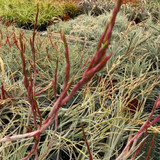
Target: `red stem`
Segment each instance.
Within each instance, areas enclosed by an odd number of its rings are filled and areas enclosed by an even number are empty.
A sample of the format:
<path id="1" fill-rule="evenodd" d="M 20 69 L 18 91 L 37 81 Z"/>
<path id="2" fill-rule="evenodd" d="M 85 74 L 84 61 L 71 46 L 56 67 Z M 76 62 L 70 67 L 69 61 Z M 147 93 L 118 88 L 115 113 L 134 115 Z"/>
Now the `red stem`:
<path id="1" fill-rule="evenodd" d="M 57 77 L 58 63 L 58 58 L 57 56 L 56 65 L 55 73 L 53 87 L 54 93 L 55 103 L 57 99 L 56 87 L 57 81 Z"/>
<path id="2" fill-rule="evenodd" d="M 93 160 L 90 148 L 87 140 L 86 135 L 84 131 L 84 128 L 82 123 L 81 121 L 81 126 L 83 135 L 87 148 L 89 155 L 89 160 Z"/>
<path id="3" fill-rule="evenodd" d="M 145 159 L 145 160 L 149 160 L 150 154 L 153 147 L 153 143 L 155 139 L 156 135 L 157 134 L 154 134 L 152 140 L 151 139 L 151 144 L 148 151 L 147 156 Z"/>
<path id="4" fill-rule="evenodd" d="M 128 143 L 122 152 L 116 160 L 120 160 L 125 153 L 135 140 L 136 143 L 140 137 L 146 129 L 152 125 L 153 125 L 160 120 L 160 115 L 155 118 L 150 124 L 150 120 L 151 120 L 153 113 L 154 115 L 154 112 L 156 109 L 160 104 L 160 93 L 159 96 L 158 96 L 156 101 L 150 114 L 147 121 L 145 122 L 137 133 Z M 130 152 L 133 152 L 131 151 L 135 148 L 131 147 Z"/>
<path id="5" fill-rule="evenodd" d="M 68 47 L 65 36 L 62 32 L 62 30 L 60 30 L 61 38 L 64 43 L 65 49 L 65 55 L 66 61 L 65 76 L 65 80 L 63 90 L 64 92 L 66 89 L 69 81 L 70 73 L 70 67 L 69 54 Z"/>
<path id="6" fill-rule="evenodd" d="M 2 99 L 5 100 L 6 99 L 5 94 L 4 85 L 3 87 L 3 82 L 1 82 L 1 87 L 2 95 Z"/>

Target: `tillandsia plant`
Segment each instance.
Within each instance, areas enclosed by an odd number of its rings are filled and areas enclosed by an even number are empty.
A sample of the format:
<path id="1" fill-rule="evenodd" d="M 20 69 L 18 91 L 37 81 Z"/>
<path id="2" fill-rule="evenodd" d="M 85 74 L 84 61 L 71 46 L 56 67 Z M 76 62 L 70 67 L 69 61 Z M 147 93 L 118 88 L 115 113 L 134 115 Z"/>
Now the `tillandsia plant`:
<path id="1" fill-rule="evenodd" d="M 26 157 L 23 158 L 23 160 L 28 159 L 31 155 L 31 154 L 35 152 L 36 154 L 36 159 L 38 159 L 38 146 L 40 139 L 41 134 L 54 122 L 55 122 L 55 131 L 56 129 L 57 123 L 58 111 L 62 106 L 74 96 L 76 92 L 80 89 L 92 79 L 94 75 L 104 67 L 105 67 L 106 63 L 113 53 L 106 55 L 106 52 L 110 43 L 111 39 L 112 30 L 114 26 L 117 14 L 120 8 L 122 1 L 123 0 L 117 0 L 116 5 L 115 5 L 111 19 L 107 21 L 104 32 L 103 32 L 97 45 L 97 49 L 96 53 L 92 58 L 86 70 L 82 73 L 81 78 L 77 83 L 74 84 L 74 77 L 73 76 L 70 80 L 70 63 L 68 45 L 64 34 L 62 30 L 60 32 L 62 41 L 63 41 L 65 49 L 66 68 L 65 69 L 65 80 L 62 91 L 58 98 L 56 98 L 56 89 L 54 94 L 55 96 L 55 102 L 48 116 L 44 122 L 43 121 L 36 101 L 36 97 L 39 93 L 35 93 L 36 83 L 36 79 L 38 72 L 36 68 L 36 55 L 35 57 L 36 52 L 34 44 L 35 42 L 36 27 L 38 18 L 38 15 L 39 11 L 37 11 L 36 20 L 34 27 L 32 39 L 30 39 L 31 53 L 32 51 L 33 59 L 33 64 L 30 63 L 31 69 L 29 73 L 29 78 L 26 71 L 25 60 L 26 62 L 25 57 L 24 55 L 26 47 L 24 41 L 23 36 L 21 33 L 19 37 L 19 44 L 16 38 L 14 42 L 16 46 L 19 49 L 22 61 L 22 66 L 24 78 L 24 84 L 27 91 L 27 97 L 29 104 L 30 102 L 31 110 L 32 115 L 33 113 L 34 131 L 30 128 L 27 129 L 31 132 L 12 136 L 8 136 L 0 140 L 0 142 L 12 141 L 29 138 L 33 137 L 35 140 L 35 142 L 31 150 Z M 56 88 L 57 78 L 57 69 L 56 67 L 54 81 L 52 82 L 54 89 Z M 40 124 L 37 123 L 37 117 L 39 117 L 39 120 Z M 81 67 L 85 67 L 87 63 L 87 60 L 86 63 Z M 33 78 L 31 72 L 33 69 Z M 57 63 L 57 68 L 58 66 L 58 61 Z M 90 155 L 90 159 L 92 159 L 91 157 Z M 73 83 L 74 85 L 72 88 Z M 89 146 L 88 149 L 89 151 Z"/>
<path id="2" fill-rule="evenodd" d="M 106 103 L 106 108 L 104 107 L 106 97 L 111 95 L 112 89 L 112 80 L 108 81 L 108 76 L 104 86 L 105 87 L 97 87 L 95 92 L 97 95 L 100 88 L 99 95 L 105 94 L 103 99 L 101 99 L 103 108 L 107 110 L 102 115 L 102 110 L 98 111 L 89 105 L 87 101 L 91 101 L 90 95 L 92 91 L 88 84 L 88 88 L 87 86 L 83 105 L 77 104 L 66 109 L 65 107 L 65 102 L 74 101 L 74 96 L 82 86 L 86 84 L 92 78 L 96 71 L 98 71 L 104 66 L 109 57 L 105 56 L 105 52 L 109 44 L 110 40 L 111 30 L 114 24 L 114 19 L 113 15 L 111 21 L 108 21 L 105 31 L 102 35 L 97 47 L 97 53 L 92 59 L 88 68 L 87 69 L 88 59 L 82 67 L 85 71 L 78 78 L 78 83 L 76 77 L 69 78 L 72 74 L 71 50 L 69 56 L 69 46 L 66 41 L 65 36 L 61 30 L 61 37 L 64 44 L 66 61 L 67 62 L 65 72 L 65 81 L 62 92 L 59 92 L 58 88 L 60 76 L 58 69 L 60 66 L 60 58 L 55 56 L 56 66 L 52 71 L 55 71 L 53 78 L 49 78 L 50 83 L 45 81 L 46 87 L 44 87 L 39 91 L 37 83 L 42 72 L 39 71 L 39 60 L 36 53 L 40 50 L 37 46 L 37 39 L 38 33 L 35 32 L 36 24 L 32 36 L 29 47 L 25 44 L 25 37 L 22 31 L 14 40 L 13 42 L 8 34 L 6 43 L 9 45 L 10 49 L 9 55 L 11 55 L 13 51 L 12 45 L 15 45 L 20 52 L 22 63 L 24 81 L 23 85 L 27 91 L 27 97 L 24 101 L 27 103 L 28 109 L 23 103 L 16 111 L 20 112 L 23 119 L 27 114 L 28 116 L 27 123 L 23 121 L 21 125 L 23 129 L 19 129 L 15 124 L 15 131 L 11 132 L 7 124 L 1 136 L 8 135 L 7 137 L 2 139 L 1 142 L 4 142 L 0 148 L 1 153 L 3 148 L 3 159 L 14 159 L 14 154 L 22 153 L 21 154 L 20 158 L 15 157 L 15 160 L 22 158 L 26 159 L 30 157 L 32 160 L 31 154 L 35 152 L 36 154 L 36 159 L 50 159 L 47 154 L 52 151 L 65 150 L 66 148 L 65 144 L 67 144 L 68 154 L 72 154 L 71 147 L 75 148 L 79 144 L 84 148 L 80 149 L 80 153 L 75 160 L 82 159 L 82 153 L 85 158 L 96 159 L 101 159 L 97 153 L 103 151 L 105 154 L 104 159 L 116 159 L 120 155 L 119 160 L 120 159 L 127 159 L 133 155 L 132 159 L 136 159 L 138 154 L 139 148 L 144 145 L 132 145 L 132 143 L 136 144 L 137 141 L 151 124 L 149 118 L 147 122 L 128 118 L 126 111 L 124 108 L 130 110 L 129 105 L 136 101 L 130 95 L 134 88 L 141 84 L 146 86 L 146 84 L 153 86 L 153 76 L 146 79 L 143 79 L 149 76 L 147 73 L 151 70 L 149 66 L 142 65 L 142 61 L 138 60 L 130 62 L 131 58 L 138 57 L 138 55 L 131 54 L 127 49 L 127 54 L 131 56 L 124 68 L 127 72 L 128 64 L 133 62 L 131 74 L 131 78 L 125 75 L 128 78 L 115 85 L 116 90 L 119 85 L 122 89 L 126 87 L 128 95 L 120 92 L 116 97 L 114 97 L 111 105 L 115 107 L 111 110 Z M 41 119 L 45 117 L 38 101 L 38 96 L 41 96 L 42 91 L 47 98 L 45 91 L 52 86 L 54 91 L 51 104 L 48 110 L 50 112 L 47 119 Z M 1 84 L 1 99 L 0 103 L 2 110 L 8 107 L 11 111 L 12 109 L 5 104 L 13 104 L 13 108 L 17 107 L 14 103 L 17 97 L 12 96 L 5 87 L 5 82 Z M 127 140 L 121 136 L 125 131 L 130 131 L 130 136 L 128 139 L 128 144 L 121 155 L 120 153 L 125 144 L 117 148 L 119 140 L 123 141 Z M 134 129 L 123 119 L 128 119 L 139 125 L 147 124 L 141 129 Z M 140 68 L 147 68 L 147 72 L 142 75 L 134 77 L 134 71 L 139 72 L 144 72 L 137 69 Z M 77 128 L 73 132 L 74 123 L 79 123 L 74 119 L 81 119 L 82 124 L 80 124 L 82 129 Z M 114 54 L 107 65 L 114 68 L 116 64 L 112 59 L 114 59 Z M 128 38 L 129 46 L 132 47 L 132 43 L 138 39 Z M 29 52 L 32 52 L 33 59 L 27 57 L 26 53 L 28 48 L 29 48 Z M 86 122 L 89 118 L 89 123 L 93 124 L 95 128 L 92 131 L 92 124 L 87 129 Z M 46 52 L 49 64 L 51 56 L 48 52 L 48 48 L 46 48 Z M 75 139 L 71 141 L 67 136 L 72 138 L 73 134 L 79 143 L 75 143 Z M 84 112 L 88 109 L 92 113 L 93 118 Z M 1 62 L 1 66 L 2 74 L 5 75 L 2 59 Z M 137 48 L 138 51 L 145 56 L 143 52 L 144 48 L 141 45 L 141 50 Z M 61 109 L 66 113 L 62 120 L 60 118 L 62 114 Z M 104 139 L 109 139 L 103 146 L 102 143 Z M 27 60 L 30 63 L 29 70 L 27 70 Z M 136 109 L 133 108 L 132 115 L 135 116 Z M 61 126 L 67 128 L 65 134 L 64 129 L 60 130 Z M 47 104 L 43 104 L 43 110 L 47 108 Z M 114 116 L 117 112 L 121 112 L 122 116 L 120 115 Z M 85 143 L 82 143 L 80 136 L 83 137 Z M 47 133 L 47 137 L 44 141 L 43 136 Z M 96 143 L 102 145 L 100 150 Z M 72 116 L 76 113 L 80 112 L 78 116 Z M 11 121 L 10 126 L 14 125 L 15 122 Z M 13 155 L 10 157 L 5 155 L 9 153 Z M 93 103 L 96 103 L 96 99 L 92 99 Z M 125 54 L 120 59 L 125 59 Z M 129 150 L 130 146 L 133 146 L 131 151 Z M 124 111 L 127 116 L 123 117 Z M 133 134 L 137 136 L 132 139 Z M 37 20 L 39 11 L 36 17 L 36 22 Z M 101 136 L 96 136 L 98 132 Z M 142 44 L 142 42 L 139 43 L 135 46 Z M 72 124 L 68 127 L 67 123 Z M 151 43 L 147 43 L 148 46 L 152 44 Z M 7 149 L 13 146 L 11 150 Z M 108 116 L 108 120 L 104 119 Z M 15 136 L 8 137 L 13 134 Z M 49 143 L 45 143 L 48 139 Z M 124 66 L 124 61 L 121 62 Z M 160 82 L 157 80 L 157 85 Z M 106 112 L 111 114 L 106 115 Z M 144 93 L 147 92 L 142 89 Z M 65 123 L 61 124 L 63 120 Z M 13 142 L 6 142 L 13 140 Z M 148 156 L 150 153 L 148 149 Z M 119 59 L 116 62 L 119 63 Z M 119 67 L 119 64 L 115 70 Z M 110 72 L 113 69 L 109 69 Z M 143 80 L 146 83 L 142 83 Z M 145 94 L 144 97 L 148 97 Z M 42 142 L 44 145 L 42 148 Z M 154 79 L 159 79 L 158 77 Z M 149 116 L 152 117 L 153 114 Z M 33 147 L 31 151 L 29 150 Z M 71 157 L 70 159 L 75 159 Z M 29 106 L 30 108 L 28 113 Z"/>

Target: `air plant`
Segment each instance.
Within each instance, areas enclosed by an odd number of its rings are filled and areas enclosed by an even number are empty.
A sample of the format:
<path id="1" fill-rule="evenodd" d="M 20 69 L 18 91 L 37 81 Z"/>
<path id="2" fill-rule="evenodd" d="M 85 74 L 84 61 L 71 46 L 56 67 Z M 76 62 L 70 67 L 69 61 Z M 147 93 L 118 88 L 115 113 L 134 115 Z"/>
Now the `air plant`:
<path id="1" fill-rule="evenodd" d="M 46 86 L 39 91 L 36 92 L 36 80 L 39 73 L 36 67 L 36 50 L 35 44 L 36 26 L 39 12 L 37 10 L 36 21 L 33 33 L 32 39 L 30 39 L 30 43 L 31 51 L 33 56 L 33 60 L 29 61 L 30 65 L 29 74 L 26 70 L 26 62 L 25 51 L 26 47 L 24 41 L 22 32 L 20 35 L 14 42 L 21 55 L 23 75 L 24 75 L 24 85 L 27 92 L 27 99 L 31 106 L 29 115 L 29 119 L 31 122 L 30 113 L 32 113 L 33 117 L 34 126 L 33 128 L 26 126 L 28 133 L 14 135 L 5 137 L 0 140 L 1 144 L 2 142 L 24 140 L 24 141 L 28 138 L 34 138 L 34 143 L 31 150 L 23 159 L 23 160 L 27 159 L 35 152 L 37 160 L 39 158 L 38 151 L 38 146 L 40 143 L 40 139 L 43 132 L 54 123 L 54 132 L 50 142 L 46 151 L 42 156 L 41 159 L 47 155 L 47 151 L 52 147 L 51 143 L 55 137 L 56 130 L 58 125 L 58 112 L 61 107 L 72 98 L 77 92 L 79 90 L 92 79 L 94 75 L 104 67 L 105 67 L 108 60 L 112 55 L 113 53 L 106 55 L 106 52 L 111 41 L 111 36 L 117 14 L 121 6 L 122 0 L 117 0 L 116 5 L 114 8 L 113 13 L 111 19 L 107 21 L 104 32 L 102 34 L 97 46 L 96 54 L 92 58 L 88 65 L 89 58 L 82 66 L 82 68 L 86 68 L 82 74 L 78 82 L 74 79 L 74 76 L 70 78 L 70 69 L 71 71 L 68 44 L 65 36 L 62 30 L 60 32 L 62 41 L 63 41 L 65 49 L 65 56 L 66 62 L 65 75 L 65 79 L 62 91 L 59 95 L 56 90 L 58 73 L 57 74 L 58 64 L 58 57 L 56 60 L 55 76 Z M 131 156 L 133 152 L 138 151 L 138 141 L 147 128 L 154 124 L 160 120 L 160 116 L 156 117 L 152 122 L 151 117 L 153 116 L 154 112 L 160 103 L 160 96 L 159 96 L 154 106 L 152 111 L 149 116 L 147 121 L 144 123 L 135 136 L 129 139 L 127 145 L 118 157 L 117 160 L 126 159 Z M 39 95 L 51 86 L 53 86 L 54 94 L 54 103 L 49 113 L 47 118 L 43 120 L 39 108 L 38 104 L 35 97 Z M 127 109 L 134 115 L 139 108 L 136 108 L 138 104 L 138 100 L 127 99 L 125 96 Z M 87 148 L 90 157 L 88 158 L 92 159 L 92 155 L 91 148 L 87 139 L 86 135 L 85 130 L 82 123 L 82 131 L 83 135 Z M 113 85 L 111 80 L 105 89 L 111 90 L 114 85 L 114 78 L 113 81 Z M 3 94 L 7 94 L 4 87 L 2 82 L 1 90 Z M 0 98 L 4 101 L 7 99 L 2 95 Z M 49 60 L 49 57 L 48 51 L 46 47 L 47 56 Z M 99 78 L 99 83 L 103 81 Z M 9 99 L 14 100 L 14 96 Z M 150 150 L 148 150 L 148 157 L 150 153 Z M 104 81 L 105 84 L 108 83 Z"/>
<path id="2" fill-rule="evenodd" d="M 31 155 L 31 154 L 35 152 L 36 154 L 36 159 L 38 159 L 38 146 L 41 134 L 54 122 L 57 123 L 58 110 L 68 101 L 74 96 L 76 92 L 80 89 L 92 79 L 94 75 L 104 67 L 105 67 L 106 63 L 113 53 L 106 55 L 106 50 L 107 50 L 111 40 L 111 36 L 113 28 L 115 23 L 116 17 L 121 5 L 122 1 L 123 0 L 118 0 L 114 8 L 113 13 L 111 19 L 107 21 L 104 32 L 102 34 L 98 43 L 97 48 L 96 54 L 93 56 L 89 64 L 89 65 L 82 75 L 81 79 L 75 84 L 71 90 L 72 91 L 69 91 L 71 87 L 74 83 L 74 78 L 73 76 L 70 80 L 70 63 L 68 46 L 65 35 L 64 34 L 62 30 L 60 32 L 62 41 L 63 41 L 65 49 L 66 68 L 65 69 L 65 81 L 63 87 L 63 89 L 59 97 L 56 99 L 54 104 L 48 116 L 44 122 L 42 122 L 41 114 L 38 107 L 36 100 L 35 85 L 36 80 L 36 76 L 38 73 L 37 69 L 36 71 L 35 56 L 35 49 L 34 45 L 38 15 L 39 12 L 37 8 L 36 22 L 34 26 L 33 35 L 31 40 L 30 38 L 30 44 L 33 57 L 33 63 L 32 65 L 30 61 L 31 68 L 32 70 L 33 68 L 33 79 L 31 75 L 31 71 L 30 69 L 29 77 L 28 79 L 25 64 L 25 55 L 24 57 L 25 49 L 25 45 L 23 41 L 23 36 L 21 33 L 19 37 L 20 46 L 15 40 L 15 44 L 17 47 L 19 49 L 22 61 L 22 66 L 24 77 L 24 84 L 27 91 L 27 97 L 29 102 L 31 106 L 31 111 L 33 115 L 34 127 L 34 131 L 30 128 L 30 132 L 28 133 L 11 136 L 7 136 L 7 137 L 1 139 L 0 142 L 13 141 L 32 137 L 36 140 L 31 150 L 26 157 L 23 158 L 23 160 L 28 159 Z M 41 123 L 39 125 L 36 120 L 38 115 Z M 55 80 L 52 82 L 54 87 L 56 84 L 56 76 L 58 75 L 55 75 Z M 86 65 L 84 63 L 83 67 Z M 69 92 L 68 94 L 66 93 Z"/>

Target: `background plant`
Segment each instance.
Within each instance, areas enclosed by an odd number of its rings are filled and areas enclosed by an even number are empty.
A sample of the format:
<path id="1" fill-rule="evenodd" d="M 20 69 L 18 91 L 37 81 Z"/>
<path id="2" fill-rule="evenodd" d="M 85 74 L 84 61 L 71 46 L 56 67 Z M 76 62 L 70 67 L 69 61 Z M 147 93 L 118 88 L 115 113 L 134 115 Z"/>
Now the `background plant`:
<path id="1" fill-rule="evenodd" d="M 2 139 L 1 142 L 11 139 L 13 140 L 17 140 L 23 138 L 25 138 L 34 137 L 35 141 L 31 151 L 30 151 L 24 159 L 28 159 L 34 151 L 35 153 L 36 151 L 36 159 L 38 159 L 38 150 L 37 146 L 40 141 L 40 139 L 39 135 L 46 129 L 55 121 L 55 126 L 57 126 L 57 113 L 60 107 L 70 99 L 75 93 L 78 90 L 92 78 L 97 71 L 104 67 L 109 58 L 112 54 L 105 56 L 106 50 L 108 48 L 109 42 L 108 40 L 110 39 L 113 26 L 114 26 L 116 16 L 118 12 L 119 8 L 121 4 L 121 1 L 118 1 L 116 5 L 112 16 L 111 23 L 108 21 L 106 28 L 102 37 L 99 42 L 97 53 L 92 59 L 88 67 L 83 74 L 82 78 L 79 81 L 73 88 L 68 96 L 67 97 L 67 92 L 73 83 L 73 77 L 69 83 L 70 70 L 70 66 L 68 50 L 68 46 L 64 35 L 61 31 L 61 36 L 63 43 L 64 41 L 65 51 L 66 64 L 65 73 L 65 80 L 63 89 L 61 94 L 59 98 L 57 99 L 55 90 L 55 103 L 48 116 L 42 126 L 42 117 L 40 111 L 38 107 L 38 104 L 35 98 L 36 92 L 35 88 L 36 80 L 36 79 L 38 72 L 36 69 L 36 56 L 35 43 L 34 45 L 35 39 L 35 31 L 37 23 L 38 17 L 38 10 L 37 13 L 36 18 L 36 22 L 34 26 L 33 36 L 30 40 L 30 44 L 33 58 L 33 62 L 32 64 L 30 63 L 33 70 L 33 77 L 32 79 L 31 72 L 30 70 L 29 73 L 29 77 L 27 76 L 25 60 L 24 54 L 25 52 L 25 44 L 23 40 L 23 36 L 21 33 L 19 37 L 19 44 L 20 42 L 19 46 L 16 37 L 14 43 L 18 49 L 19 49 L 22 61 L 22 66 L 24 78 L 24 85 L 27 91 L 27 97 L 29 102 L 31 106 L 31 111 L 33 115 L 33 119 L 35 132 L 34 130 L 32 134 L 32 130 L 30 127 L 28 128 L 31 132 L 30 133 L 22 134 L 18 136 L 12 136 L 12 138 Z M 57 66 L 55 72 L 55 78 L 53 82 L 52 80 L 54 91 L 56 88 L 58 61 L 57 62 Z M 39 124 L 37 121 L 37 115 L 39 118 Z M 38 125 L 40 125 L 40 127 L 38 130 Z M 104 59 L 100 58 L 98 57 L 103 57 Z M 30 121 L 30 116 L 28 118 Z M 103 43 L 102 41 L 104 41 L 104 45 Z M 100 46 L 103 45 L 102 47 Z"/>
<path id="2" fill-rule="evenodd" d="M 66 34 L 74 36 L 81 37 L 87 41 L 90 41 L 94 43 L 95 45 L 103 31 L 103 26 L 105 25 L 105 21 L 107 18 L 108 20 L 112 13 L 106 12 L 106 14 L 101 15 L 97 17 L 91 16 L 81 15 L 74 19 L 67 22 L 60 22 L 54 25 L 52 25 L 48 28 L 52 31 L 57 33 L 61 30 L 59 29 L 62 28 Z M 119 36 L 119 34 L 125 30 L 125 26 L 126 27 L 128 22 L 126 17 L 120 13 L 119 16 L 118 18 L 117 16 L 117 22 L 115 25 L 114 31 L 112 39 L 113 39 L 118 42 L 120 34 Z M 121 22 L 125 21 L 124 22 L 124 23 Z"/>
<path id="3" fill-rule="evenodd" d="M 36 5 L 39 4 L 39 15 L 37 23 L 37 27 L 41 30 L 45 30 L 49 23 L 55 17 L 62 17 L 67 13 L 69 13 L 72 17 L 77 15 L 80 11 L 81 10 L 77 7 L 76 2 L 72 1 L 62 1 L 60 4 L 59 1 L 54 1 L 50 0 L 44 1 L 36 1 L 38 0 L 30 1 L 26 0 L 20 1 L 16 0 L 16 1 L 11 0 L 10 2 L 9 0 L 5 1 L 1 0 L 0 3 L 0 9 L 1 7 L 0 15 L 2 18 L 4 22 L 11 21 L 12 21 L 21 27 L 30 28 L 34 26 L 36 11 L 37 13 Z"/>

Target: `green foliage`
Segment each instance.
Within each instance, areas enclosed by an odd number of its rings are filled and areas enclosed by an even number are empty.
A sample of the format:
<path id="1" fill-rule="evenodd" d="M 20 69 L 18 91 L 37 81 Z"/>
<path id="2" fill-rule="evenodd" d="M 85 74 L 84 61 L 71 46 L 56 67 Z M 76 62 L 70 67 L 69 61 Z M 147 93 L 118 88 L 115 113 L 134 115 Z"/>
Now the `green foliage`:
<path id="1" fill-rule="evenodd" d="M 84 141 L 80 124 L 83 122 L 84 127 L 94 160 L 116 158 L 129 138 L 133 137 L 135 133 L 139 131 L 140 126 L 146 121 L 148 114 L 145 110 L 147 105 L 152 106 L 158 92 L 160 81 L 160 56 L 159 52 L 160 48 L 159 44 L 160 40 L 159 34 L 160 30 L 160 23 L 153 23 L 153 17 L 147 16 L 145 23 L 136 24 L 128 21 L 126 13 L 122 10 L 117 19 L 108 53 L 113 51 L 114 53 L 105 68 L 97 75 L 102 77 L 102 82 L 97 82 L 96 77 L 85 87 L 71 100 L 59 110 L 58 127 L 53 141 L 51 139 L 54 133 L 54 125 L 46 130 L 40 143 L 39 150 L 39 155 L 41 159 L 46 152 L 48 157 L 45 159 L 50 159 L 54 154 L 59 155 L 62 151 L 66 153 L 70 159 L 83 160 L 88 159 L 88 151 Z M 32 62 L 32 57 L 30 45 L 30 38 L 33 32 L 20 31 L 13 27 L 6 28 L 1 24 L 0 37 L 0 57 L 2 60 L 0 63 L 0 71 L 2 72 L 2 61 L 4 66 L 4 75 L 0 73 L 0 82 L 3 82 L 7 91 L 17 98 L 13 103 L 5 103 L 5 107 L 0 110 L 1 117 L 0 121 L 1 129 L 0 127 L 1 136 L 8 135 L 12 130 L 14 134 L 27 133 L 27 124 L 31 129 L 34 125 L 28 122 L 28 115 L 30 106 L 26 97 L 27 92 L 24 87 L 23 83 L 22 64 L 19 51 L 14 44 L 14 36 L 19 37 L 19 33 L 23 33 L 26 47 L 25 55 L 26 59 L 26 68 L 28 75 L 31 68 L 28 61 Z M 58 96 L 63 86 L 65 65 L 64 46 L 60 40 L 51 39 L 53 43 L 52 47 L 49 36 L 41 37 L 37 31 L 35 39 L 36 53 L 36 67 L 41 76 L 37 75 L 36 92 L 45 87 L 54 77 L 54 73 L 56 66 L 56 61 L 58 57 L 58 80 L 57 84 Z M 110 12 L 97 17 L 82 15 L 68 22 L 61 22 L 51 27 L 52 31 L 59 32 L 59 28 L 62 28 L 66 34 L 82 37 L 96 44 L 104 29 L 104 25 L 110 16 Z M 69 44 L 70 61 L 71 65 L 71 77 L 74 76 L 76 82 L 80 78 L 79 76 L 85 68 L 81 68 L 83 63 L 94 54 L 95 46 L 85 47 L 81 53 L 82 46 L 78 44 Z M 27 140 L 22 140 L 18 142 L 5 142 L 0 148 L 0 158 L 17 160 L 24 157 L 26 151 L 33 143 L 32 139 Z M 43 118 L 45 119 L 48 113 L 51 109 L 54 103 L 52 86 L 49 86 L 44 92 L 36 97 Z M 127 108 L 129 102 L 135 98 L 144 103 L 138 112 L 138 108 L 132 115 Z M 155 126 L 149 128 L 148 131 L 150 134 L 158 132 L 159 128 Z M 115 78 L 117 82 L 109 88 L 106 87 Z M 51 142 L 51 149 L 47 153 L 47 148 Z M 25 3 L 13 1 L 19 5 Z M 48 50 L 49 58 L 47 57 L 46 49 Z M 31 121 L 34 119 L 31 114 Z M 9 42 L 6 40 L 9 36 Z"/>
<path id="2" fill-rule="evenodd" d="M 62 2 L 49 0 L 43 1 L 38 0 L 40 1 L 35 0 L 31 1 L 25 0 L 21 1 L 17 0 L 7 0 L 5 1 L 1 0 L 0 3 L 0 16 L 3 17 L 3 21 L 9 21 L 13 20 L 14 22 L 20 26 L 31 26 L 33 27 L 35 21 L 35 17 L 37 10 L 37 3 L 39 7 L 39 15 L 38 19 L 37 26 L 47 26 L 49 22 L 50 21 L 55 17 L 62 17 L 67 13 L 69 12 L 72 16 L 76 16 L 74 15 L 78 14 L 79 10 L 76 6 L 76 3 L 72 2 Z"/>
<path id="3" fill-rule="evenodd" d="M 68 1 L 62 1 L 61 4 L 63 7 L 64 8 L 64 12 L 70 16 L 70 18 L 73 18 L 78 15 L 82 12 L 81 8 L 77 6 L 76 2 L 75 2 L 71 0 L 66 0 Z"/>
<path id="4" fill-rule="evenodd" d="M 97 17 L 82 15 L 81 15 L 74 19 L 67 22 L 60 22 L 54 25 L 50 26 L 51 31 L 58 32 L 60 31 L 60 27 L 61 28 L 64 30 L 65 34 L 75 36 L 84 38 L 87 41 L 91 41 L 95 43 L 97 43 L 98 40 L 103 32 L 106 21 L 110 18 L 111 14 L 112 13 L 107 12 L 106 14 L 101 15 Z M 126 17 L 123 15 L 119 14 L 119 18 L 118 16 L 117 19 L 114 30 L 113 35 L 113 37 L 112 37 L 114 41 L 118 41 L 120 37 L 121 32 L 124 32 L 125 28 L 126 27 L 128 22 Z"/>

